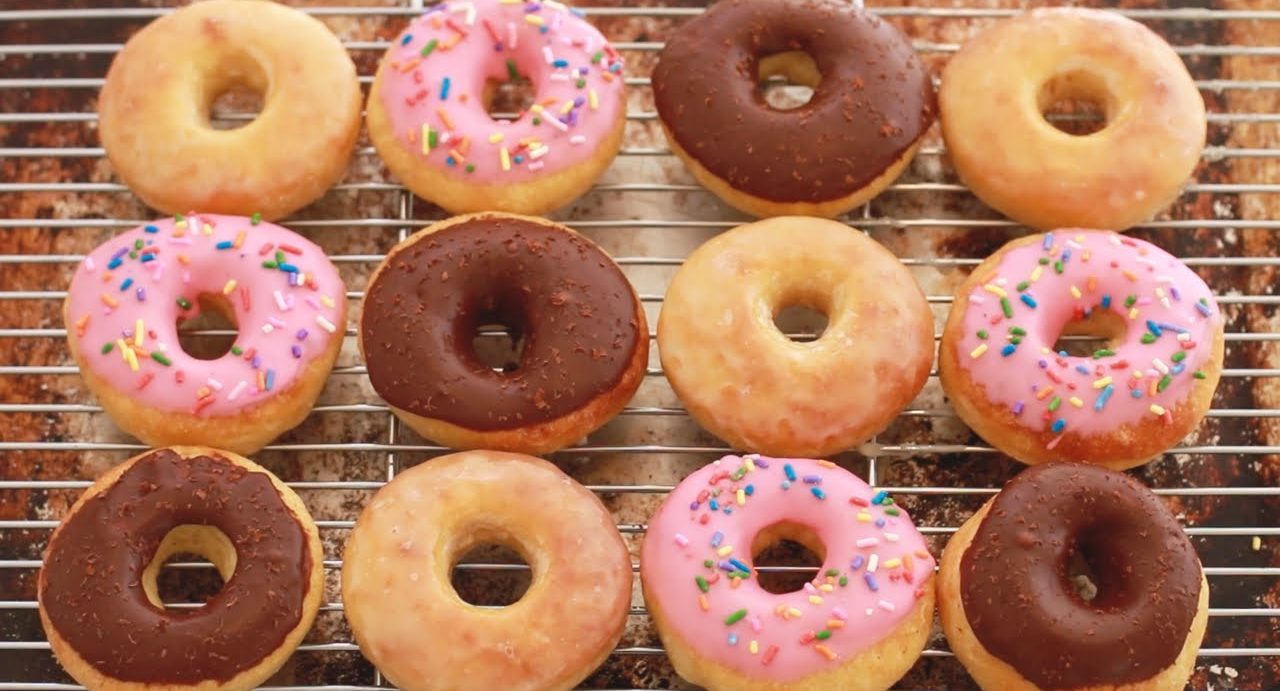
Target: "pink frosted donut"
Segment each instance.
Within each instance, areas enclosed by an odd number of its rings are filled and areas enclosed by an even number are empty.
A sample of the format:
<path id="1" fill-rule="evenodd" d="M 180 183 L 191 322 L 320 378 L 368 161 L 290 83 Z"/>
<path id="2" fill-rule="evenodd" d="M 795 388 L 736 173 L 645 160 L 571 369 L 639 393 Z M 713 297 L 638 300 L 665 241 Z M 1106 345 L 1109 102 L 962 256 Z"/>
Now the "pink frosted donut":
<path id="1" fill-rule="evenodd" d="M 931 627 L 934 598 L 934 560 L 908 516 L 883 492 L 875 492 L 854 475 L 827 461 L 749 456 L 727 456 L 697 471 L 679 483 L 650 522 L 641 555 L 641 575 L 645 601 L 677 673 L 706 689 L 766 690 L 886 689 L 901 677 L 921 654 Z M 822 558 L 823 564 L 815 579 L 793 593 L 773 594 L 761 588 L 753 570 L 753 556 L 780 539 L 799 541 Z"/>
<path id="2" fill-rule="evenodd" d="M 598 31 L 573 10 L 554 0 L 527 3 L 508 0 L 468 0 L 435 4 L 394 40 L 378 71 L 367 104 L 367 122 L 372 141 L 392 173 L 418 195 L 454 213 L 490 210 L 538 215 L 564 205 L 585 192 L 614 157 L 620 145 L 625 121 L 625 102 L 621 58 Z M 535 91 L 532 105 L 513 121 L 493 119 L 487 110 L 493 85 L 518 79 L 528 79 Z"/>
<path id="3" fill-rule="evenodd" d="M 1119 470 L 1136 466 L 1173 446 L 1193 430 L 1208 410 L 1220 375 L 1223 356 L 1223 319 L 1209 287 L 1191 269 L 1153 244 L 1107 231 L 1064 229 L 1013 240 L 982 263 L 959 288 L 940 345 L 940 381 L 960 417 L 979 435 L 1001 451 L 1028 464 L 1064 459 L 1089 462 Z M 1085 334 L 1107 339 L 1107 344 L 1086 356 L 1052 350 L 1061 334 Z"/>
<path id="4" fill-rule="evenodd" d="M 63 309 L 70 349 L 87 384 L 119 427 L 152 446 L 183 444 L 208 445 L 249 454 L 302 421 L 314 403 L 340 349 L 345 331 L 345 287 L 336 269 L 318 246 L 289 230 L 257 219 L 207 214 L 162 219 L 122 233 L 94 249 L 75 271 Z M 199 359 L 183 351 L 178 340 L 177 324 L 195 318 L 203 309 L 219 311 L 239 327 L 231 351 L 215 360 Z"/>

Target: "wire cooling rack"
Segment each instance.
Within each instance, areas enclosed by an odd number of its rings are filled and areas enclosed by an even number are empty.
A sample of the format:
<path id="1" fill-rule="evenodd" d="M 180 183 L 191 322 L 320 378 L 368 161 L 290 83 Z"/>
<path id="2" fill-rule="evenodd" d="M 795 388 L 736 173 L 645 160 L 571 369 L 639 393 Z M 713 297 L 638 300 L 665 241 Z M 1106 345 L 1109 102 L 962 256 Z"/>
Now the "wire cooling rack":
<path id="1" fill-rule="evenodd" d="M 1280 298 L 1273 294 L 1280 262 L 1280 12 L 1261 0 L 1215 0 L 1212 8 L 1117 8 L 1165 35 L 1188 64 L 1209 105 L 1210 143 L 1195 179 L 1171 211 L 1133 232 L 1178 254 L 1213 285 L 1228 319 L 1226 369 L 1213 409 L 1199 431 L 1163 458 L 1134 473 L 1167 499 L 1200 552 L 1211 587 L 1210 625 L 1190 688 L 1277 688 L 1280 678 L 1280 452 Z M 101 239 L 152 216 L 112 174 L 97 143 L 94 101 L 108 64 L 129 34 L 168 9 L 154 6 L 103 7 L 5 0 L 0 16 L 0 460 L 0 689 L 76 689 L 53 661 L 36 615 L 35 578 L 44 544 L 63 511 L 98 472 L 144 447 L 116 432 L 80 382 L 65 348 L 59 307 L 74 264 Z M 300 492 L 316 517 L 326 546 L 326 604 L 309 638 L 272 683 L 275 688 L 386 688 L 383 678 L 360 657 L 343 620 L 338 584 L 342 542 L 364 502 L 395 473 L 443 451 L 400 425 L 369 387 L 350 337 L 322 400 L 306 423 L 256 456 Z M 584 200 L 557 216 L 610 250 L 641 293 L 653 327 L 667 281 L 685 255 L 703 239 L 744 221 L 699 189 L 667 149 L 655 122 L 648 76 L 663 39 L 704 4 L 693 0 L 640 8 L 599 0 L 584 10 L 628 59 L 629 119 L 624 149 L 608 173 Z M 933 380 L 888 431 L 835 460 L 901 498 L 939 555 L 948 535 L 1019 468 L 960 426 Z M 1000 244 L 1027 231 L 983 208 L 955 179 L 935 131 L 902 181 L 846 220 L 898 254 L 925 288 L 940 325 L 963 272 Z M 635 557 L 651 510 L 682 475 L 726 450 L 686 417 L 653 357 L 644 386 L 622 415 L 583 443 L 551 458 L 606 501 Z M 343 272 L 354 313 L 367 276 L 395 242 L 441 214 L 389 179 L 363 139 L 345 180 L 319 202 L 285 223 L 322 244 Z M 972 7 L 945 2 L 871 8 L 908 32 L 935 74 L 966 36 L 1019 10 L 971 0 Z M 687 688 L 670 669 L 636 589 L 627 632 L 618 649 L 582 688 Z M 366 86 L 387 43 L 423 4 L 388 1 L 361 7 L 305 7 L 343 37 Z M 938 633 L 900 688 L 967 688 L 971 683 Z M 496 556 L 459 564 L 458 587 L 496 601 L 528 567 Z M 214 121 L 235 124 L 252 118 L 252 106 L 234 98 L 215 106 Z M 207 563 L 171 562 L 167 574 L 209 573 Z M 807 567 L 783 562 L 762 572 L 805 572 Z M 205 329 L 196 335 L 227 337 L 233 330 Z M 813 338 L 802 323 L 793 337 Z M 192 599 L 171 607 L 199 607 Z"/>

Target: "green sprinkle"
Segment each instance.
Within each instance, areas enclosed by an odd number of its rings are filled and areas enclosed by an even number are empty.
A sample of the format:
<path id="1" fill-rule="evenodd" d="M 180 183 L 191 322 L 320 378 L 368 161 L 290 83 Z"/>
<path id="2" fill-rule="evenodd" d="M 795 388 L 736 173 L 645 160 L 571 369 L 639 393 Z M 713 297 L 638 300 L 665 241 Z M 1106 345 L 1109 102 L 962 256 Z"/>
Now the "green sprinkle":
<path id="1" fill-rule="evenodd" d="M 1171 375 L 1164 375 L 1157 385 L 1157 391 L 1162 392 L 1166 388 L 1172 383 L 1172 379 Z"/>
<path id="2" fill-rule="evenodd" d="M 730 476 L 732 480 L 736 481 L 742 479 L 745 475 L 747 471 L 745 467 L 739 467 Z"/>
<path id="3" fill-rule="evenodd" d="M 586 80 L 580 77 L 575 84 L 578 89 L 584 88 L 586 85 Z"/>
<path id="4" fill-rule="evenodd" d="M 1022 341 L 1022 338 L 1018 336 L 1012 336 L 1009 338 L 1009 342 L 1014 345 L 1020 345 Z"/>
<path id="5" fill-rule="evenodd" d="M 1197 370 L 1194 374 L 1194 378 L 1203 380 L 1207 378 L 1207 375 L 1202 371 Z"/>
<path id="6" fill-rule="evenodd" d="M 273 261 L 264 261 L 261 265 L 263 268 L 274 269 L 278 268 L 278 264 Z"/>
<path id="7" fill-rule="evenodd" d="M 1093 355 L 1093 359 L 1099 359 L 1105 357 L 1114 356 L 1116 353 L 1112 350 L 1104 348 L 1096 351 Z"/>
<path id="8" fill-rule="evenodd" d="M 107 341 L 103 346 L 101 350 L 101 354 L 108 354 L 113 350 L 114 346 L 114 342 Z"/>
<path id="9" fill-rule="evenodd" d="M 180 214 L 175 214 L 175 222 L 183 222 L 185 221 L 185 217 L 184 215 L 179 213 Z"/>
<path id="10" fill-rule="evenodd" d="M 1016 336 L 1024 336 L 1027 334 L 1026 330 L 1021 327 L 1015 326 L 1010 328 L 1010 333 Z"/>
<path id="11" fill-rule="evenodd" d="M 532 118 L 532 124 L 536 126 L 540 125 L 542 121 L 540 117 L 536 116 Z"/>
<path id="12" fill-rule="evenodd" d="M 598 51 L 591 57 L 590 64 L 595 64 L 599 62 L 603 59 L 604 55 L 603 51 Z"/>
<path id="13" fill-rule="evenodd" d="M 439 142 L 439 132 L 435 129 L 429 129 L 428 134 L 428 145 L 431 150 L 437 147 Z"/>
<path id="14" fill-rule="evenodd" d="M 468 173 L 472 173 L 476 170 L 474 164 L 472 164 L 468 163 L 465 167 L 466 172 Z"/>
<path id="15" fill-rule="evenodd" d="M 1060 274 L 1064 273 L 1065 265 L 1062 260 L 1057 260 L 1054 264 L 1055 273 Z"/>
<path id="16" fill-rule="evenodd" d="M 884 514 L 891 516 L 896 516 L 900 515 L 900 511 L 896 508 L 891 507 L 884 510 Z"/>
<path id="17" fill-rule="evenodd" d="M 1007 297 L 1002 297 L 1000 300 L 1003 313 L 1006 318 L 1011 318 L 1014 316 L 1011 304 Z"/>
<path id="18" fill-rule="evenodd" d="M 137 259 L 139 255 L 137 251 L 130 251 L 128 255 L 131 259 Z"/>
<path id="19" fill-rule="evenodd" d="M 818 640 L 827 640 L 832 636 L 832 632 L 829 630 L 825 630 L 818 632 L 814 637 Z"/>
<path id="20" fill-rule="evenodd" d="M 151 358 L 155 361 L 165 366 L 169 366 L 173 363 L 169 358 L 162 353 L 158 351 L 151 351 Z"/>
<path id="21" fill-rule="evenodd" d="M 1026 281 L 1024 281 L 1017 284 L 1016 289 L 1019 292 L 1026 291 L 1030 284 Z"/>
<path id="22" fill-rule="evenodd" d="M 847 576 L 841 576 L 838 581 L 838 584 L 842 587 L 847 587 L 848 583 L 848 579 Z"/>
<path id="23" fill-rule="evenodd" d="M 134 247 L 136 250 L 140 250 L 144 248 L 144 243 L 142 239 L 137 239 L 134 243 Z"/>
<path id="24" fill-rule="evenodd" d="M 182 297 L 178 297 L 176 302 L 181 309 L 186 310 L 190 309 L 192 305 L 190 301 Z"/>
<path id="25" fill-rule="evenodd" d="M 282 264 L 286 263 L 286 258 L 282 250 L 276 250 L 275 255 L 275 260 L 277 264 Z"/>
<path id="26" fill-rule="evenodd" d="M 710 559 L 706 559 L 703 563 L 704 567 L 709 568 L 715 567 L 714 566 L 714 561 Z"/>
<path id="27" fill-rule="evenodd" d="M 988 338 L 988 333 L 985 329 L 981 329 L 976 333 L 979 338 L 984 340 Z"/>
<path id="28" fill-rule="evenodd" d="M 230 350 L 231 353 L 238 356 L 242 354 L 243 352 L 239 346 L 233 345 Z"/>
<path id="29" fill-rule="evenodd" d="M 1186 351 L 1179 351 L 1174 353 L 1171 357 L 1171 359 L 1174 363 L 1178 363 L 1182 361 L 1186 358 Z"/>
<path id="30" fill-rule="evenodd" d="M 1038 263 L 1043 266 L 1044 265 L 1049 265 L 1049 261 L 1046 257 L 1042 257 L 1038 259 Z"/>
<path id="31" fill-rule="evenodd" d="M 1132 307 L 1136 303 L 1137 299 L 1137 295 L 1129 295 L 1125 300 L 1125 307 Z"/>
<path id="32" fill-rule="evenodd" d="M 746 617 L 748 612 L 747 609 L 739 609 L 727 617 L 724 621 L 726 626 L 732 625 L 740 621 Z"/>
<path id="33" fill-rule="evenodd" d="M 827 570 L 825 575 L 828 577 L 834 577 L 839 575 L 839 570 L 833 568 Z"/>
<path id="34" fill-rule="evenodd" d="M 709 591 L 709 585 L 704 577 L 700 575 L 695 575 L 695 581 L 697 586 L 701 592 L 705 593 Z"/>
<path id="35" fill-rule="evenodd" d="M 506 61 L 507 72 L 510 80 L 515 81 L 520 77 L 515 63 L 513 59 L 509 58 Z"/>
<path id="36" fill-rule="evenodd" d="M 438 45 L 438 39 L 433 39 L 428 43 L 427 43 L 421 51 L 421 56 L 425 58 L 431 54 Z"/>
<path id="37" fill-rule="evenodd" d="M 256 226 L 260 224 L 262 220 L 261 212 L 254 212 L 250 219 L 252 226 Z"/>
<path id="38" fill-rule="evenodd" d="M 1062 401 L 1060 397 L 1055 396 L 1051 401 L 1048 407 L 1048 411 L 1052 412 L 1056 411 L 1060 406 Z"/>
<path id="39" fill-rule="evenodd" d="M 1141 337 L 1141 343 L 1146 344 L 1152 344 L 1157 340 L 1155 335 L 1150 333 L 1144 333 Z"/>

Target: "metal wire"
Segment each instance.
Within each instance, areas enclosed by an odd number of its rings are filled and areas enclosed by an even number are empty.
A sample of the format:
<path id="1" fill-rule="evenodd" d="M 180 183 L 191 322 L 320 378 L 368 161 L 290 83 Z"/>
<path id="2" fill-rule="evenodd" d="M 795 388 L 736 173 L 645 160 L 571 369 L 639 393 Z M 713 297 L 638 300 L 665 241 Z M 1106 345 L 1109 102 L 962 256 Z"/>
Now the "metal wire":
<path id="1" fill-rule="evenodd" d="M 439 446 L 403 442 L 399 420 L 376 399 L 317 406 L 315 413 L 378 416 L 389 421 L 382 441 L 355 443 L 316 440 L 267 446 L 269 451 L 364 453 L 381 458 L 386 465 L 382 480 L 297 481 L 285 483 L 296 489 L 313 491 L 378 490 L 398 472 L 402 455 L 445 451 Z M 374 192 L 394 195 L 396 212 L 391 218 L 323 218 L 290 222 L 296 228 L 391 229 L 402 240 L 415 225 L 413 196 L 400 184 L 381 182 L 351 182 L 336 186 L 335 194 Z M 166 8 L 54 9 L 0 11 L 0 23 L 148 19 L 170 12 Z M 869 481 L 875 485 L 882 460 L 921 454 L 992 454 L 990 446 L 935 443 L 894 444 L 873 440 L 854 450 L 868 459 Z M 1184 9 L 1126 9 L 1118 12 L 1144 22 L 1280 21 L 1280 10 L 1231 11 L 1192 8 Z M 864 230 L 1015 226 L 1011 221 L 971 218 L 908 218 L 875 216 L 870 205 L 848 223 Z M 571 223 L 574 227 L 601 231 L 727 229 L 736 221 L 693 221 L 664 218 L 595 218 Z M 126 194 L 129 188 L 117 182 L 0 182 L 0 195 Z M 0 441 L 0 452 L 72 451 L 137 452 L 141 444 L 87 439 L 75 441 Z M 0 230 L 43 229 L 87 230 L 134 227 L 142 219 L 3 218 Z M 118 43 L 0 44 L 0 56 L 112 55 L 121 48 Z M 611 454 L 698 454 L 710 457 L 728 450 L 719 445 L 585 445 L 570 450 L 583 457 Z M 1017 13 L 1006 9 L 897 7 L 871 9 L 882 16 L 993 20 Z M 1207 218 L 1152 221 L 1142 227 L 1172 229 L 1280 229 L 1280 219 Z M 1280 496 L 1280 487 L 1192 487 L 1155 487 L 1157 494 L 1170 497 L 1265 498 Z M 304 10 L 319 17 L 408 18 L 421 12 L 422 0 L 408 0 L 403 7 L 323 7 Z M 622 195 L 666 195 L 702 192 L 695 184 L 632 180 L 595 186 L 595 192 Z M 94 404 L 0 401 L 0 414 L 98 415 L 102 409 Z M 103 158 L 101 147 L 0 147 L 0 158 L 35 159 Z M 1183 57 L 1280 56 L 1279 46 L 1239 45 L 1181 45 L 1174 48 Z M 0 90 L 99 89 L 103 78 L 32 78 L 0 79 Z M 97 125 L 94 112 L 0 112 L 0 125 L 60 123 Z M 1259 181 L 1191 184 L 1186 193 L 1207 195 L 1280 194 L 1280 180 Z M 699 14 L 703 9 L 679 7 L 587 8 L 588 17 L 680 18 Z M 73 365 L 49 362 L 39 364 L 0 363 L 0 377 L 68 377 L 78 373 Z M 1171 453 L 1256 457 L 1280 453 L 1280 446 L 1209 445 L 1184 445 Z M 7 268 L 33 264 L 73 266 L 84 257 L 76 254 L 0 254 L 0 289 Z M 0 481 L 0 492 L 80 490 L 91 484 L 81 478 Z M 991 496 L 995 487 L 900 486 L 884 488 L 896 494 L 936 497 Z M 1280 537 L 1280 528 L 1266 526 L 1190 527 L 1186 534 L 1205 539 L 1252 536 Z M 65 338 L 65 329 L 41 325 L 0 323 L 0 339 L 31 341 Z M 1182 257 L 1192 267 L 1280 267 L 1280 257 Z M 1216 112 L 1208 115 L 1211 124 L 1222 127 L 1280 125 L 1278 113 Z M 30 302 L 31 312 L 66 298 L 65 289 L 0 290 L 0 301 Z M 1280 80 L 1206 79 L 1196 83 L 1205 92 L 1278 90 Z M 1214 146 L 1204 152 L 1205 161 L 1280 158 L 1280 149 Z M 901 195 L 966 194 L 964 186 L 947 183 L 898 182 L 885 193 Z M 1251 577 L 1280 579 L 1280 567 L 1235 567 L 1211 564 L 1204 570 L 1211 579 Z M 1211 419 L 1280 419 L 1280 410 L 1220 407 L 1209 412 Z M 1200 658 L 1280 656 L 1280 647 L 1200 649 Z M 596 493 L 662 495 L 672 487 L 654 484 L 589 485 Z M 1224 293 L 1217 298 L 1226 306 L 1280 305 L 1280 295 Z M 907 257 L 907 266 L 945 268 L 974 266 L 981 258 Z M 1252 617 L 1280 618 L 1280 608 L 1210 608 L 1211 618 Z M 635 256 L 617 259 L 627 269 L 680 266 L 681 257 Z M 0 530 L 50 531 L 58 522 L 30 516 L 15 520 L 0 520 Z M 58 691 L 81 688 L 69 684 L 10 682 L 0 676 L 0 690 Z M 680 407 L 630 406 L 623 416 L 681 417 L 686 412 Z M 349 640 L 306 644 L 298 649 L 315 654 L 358 650 Z M 1232 368 L 1223 376 L 1252 379 L 1280 377 L 1280 368 Z M 1280 333 L 1236 332 L 1225 335 L 1230 343 L 1280 341 Z M 619 155 L 629 158 L 671 157 L 666 147 L 624 147 Z M 368 691 L 385 688 L 380 674 L 371 686 L 310 686 L 266 687 L 277 690 L 346 689 Z M 381 254 L 333 255 L 335 263 L 373 266 L 383 258 Z M 954 418 L 951 409 L 910 408 L 900 414 L 908 418 Z M 661 647 L 629 646 L 616 649 L 614 655 L 626 658 L 662 655 Z M 46 641 L 0 641 L 0 650 L 49 650 Z M 525 565 L 472 563 L 458 565 L 465 571 L 527 570 Z M 654 53 L 662 42 L 615 42 L 621 51 Z M 0 570 L 36 570 L 40 560 L 0 559 Z M 345 41 L 351 52 L 384 51 L 387 41 Z M 0 600 L 0 613 L 36 608 L 34 600 Z M 923 53 L 951 53 L 956 44 L 915 41 Z M 352 520 L 316 521 L 326 532 L 350 530 Z M 921 526 L 924 534 L 947 535 L 957 526 Z M 652 111 L 632 111 L 627 119 L 643 123 L 657 117 Z M 626 81 L 634 89 L 648 89 L 649 77 L 632 75 Z M 942 146 L 926 146 L 918 153 L 922 158 L 946 155 Z M 337 368 L 335 376 L 365 375 L 364 366 Z M 643 524 L 620 523 L 624 534 L 643 534 Z M 930 304 L 950 305 L 951 295 L 928 295 Z M 167 568 L 200 569 L 211 567 L 202 563 L 174 563 Z M 799 567 L 760 567 L 763 572 L 807 571 Z M 342 612 L 342 602 L 323 604 L 322 611 Z M 641 300 L 652 306 L 661 302 L 661 295 L 647 294 Z M 364 146 L 355 155 L 363 160 L 377 154 Z M 230 113 L 227 120 L 248 120 L 252 113 Z M 926 657 L 949 657 L 949 651 L 930 649 Z M 341 569 L 340 560 L 327 560 L 326 569 Z M 223 329 L 195 333 L 213 335 L 234 333 Z M 638 607 L 630 615 L 646 618 L 646 609 Z M 361 300 L 363 291 L 351 291 L 348 298 Z M 649 377 L 662 377 L 661 369 L 649 369 Z M 173 608 L 195 607 L 194 603 L 176 603 Z"/>

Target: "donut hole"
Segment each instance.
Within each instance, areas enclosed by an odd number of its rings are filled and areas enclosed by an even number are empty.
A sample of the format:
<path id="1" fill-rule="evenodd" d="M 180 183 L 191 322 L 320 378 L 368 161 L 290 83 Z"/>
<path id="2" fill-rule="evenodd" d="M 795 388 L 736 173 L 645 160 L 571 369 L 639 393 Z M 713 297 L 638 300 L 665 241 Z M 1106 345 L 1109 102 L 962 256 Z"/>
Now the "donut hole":
<path id="1" fill-rule="evenodd" d="M 1063 326 L 1054 343 L 1053 350 L 1057 353 L 1075 357 L 1092 358 L 1099 350 L 1117 348 L 1127 334 L 1128 327 L 1123 316 L 1111 311 L 1094 310 L 1090 315 L 1081 319 L 1073 319 Z"/>
<path id="2" fill-rule="evenodd" d="M 825 560 L 826 546 L 810 527 L 782 520 L 758 532 L 752 543 L 752 564 L 758 584 L 763 590 L 775 594 L 786 594 L 802 590 L 807 582 L 814 580 L 817 571 Z"/>
<path id="3" fill-rule="evenodd" d="M 524 330 L 521 324 L 509 314 L 487 314 L 480 319 L 480 324 L 470 329 L 472 350 L 474 355 L 481 365 L 496 372 L 507 374 L 513 373 L 519 370 L 525 345 Z"/>
<path id="4" fill-rule="evenodd" d="M 1045 120 L 1060 131 L 1075 136 L 1086 136 L 1105 129 L 1114 114 L 1114 99 L 1101 76 L 1086 70 L 1071 70 L 1056 74 L 1042 84 L 1037 97 L 1039 109 Z"/>
<path id="5" fill-rule="evenodd" d="M 465 602 L 480 607 L 507 607 L 520 601 L 531 585 L 532 572 L 523 554 L 508 541 L 496 536 L 472 544 L 462 551 L 451 567 L 450 583 L 457 596 Z"/>
<path id="6" fill-rule="evenodd" d="M 1067 555 L 1064 571 L 1064 587 L 1080 601 L 1100 609 L 1118 609 L 1130 605 L 1135 594 L 1130 592 L 1127 582 L 1127 574 L 1131 567 L 1127 554 L 1119 546 L 1114 538 L 1113 526 L 1099 526 L 1081 533 Z"/>
<path id="7" fill-rule="evenodd" d="M 230 580 L 236 568 L 236 551 L 229 538 L 214 526 L 186 524 L 174 527 L 166 534 L 142 575 L 143 590 L 148 600 L 158 608 L 190 608 L 203 606 L 223 589 L 225 582 Z"/>
<path id="8" fill-rule="evenodd" d="M 774 110 L 790 110 L 799 108 L 809 103 L 822 77 L 812 56 L 803 51 L 789 51 L 765 56 L 759 59 L 758 64 L 757 76 L 761 100 Z"/>
<path id="9" fill-rule="evenodd" d="M 805 343 L 815 341 L 825 333 L 831 309 L 830 296 L 816 291 L 802 290 L 789 290 L 784 292 L 772 300 L 773 325 L 782 335 L 794 342 Z"/>
<path id="10" fill-rule="evenodd" d="M 191 357 L 202 360 L 216 360 L 230 352 L 238 335 L 238 325 L 235 318 L 234 309 L 227 297 L 220 294 L 202 293 L 194 299 L 200 308 L 194 317 L 186 318 L 181 310 L 177 322 L 178 343 L 182 350 Z"/>
<path id="11" fill-rule="evenodd" d="M 533 105 L 536 95 L 536 89 L 532 81 L 517 71 L 514 62 L 508 62 L 508 80 L 499 80 L 491 79 L 486 82 L 483 95 L 485 109 L 494 121 L 512 121 L 517 119 Z"/>
<path id="12" fill-rule="evenodd" d="M 263 109 L 268 85 L 267 74 L 260 63 L 247 54 L 237 53 L 226 57 L 204 84 L 202 112 L 207 125 L 214 130 L 230 130 L 246 126 L 256 119 Z"/>

